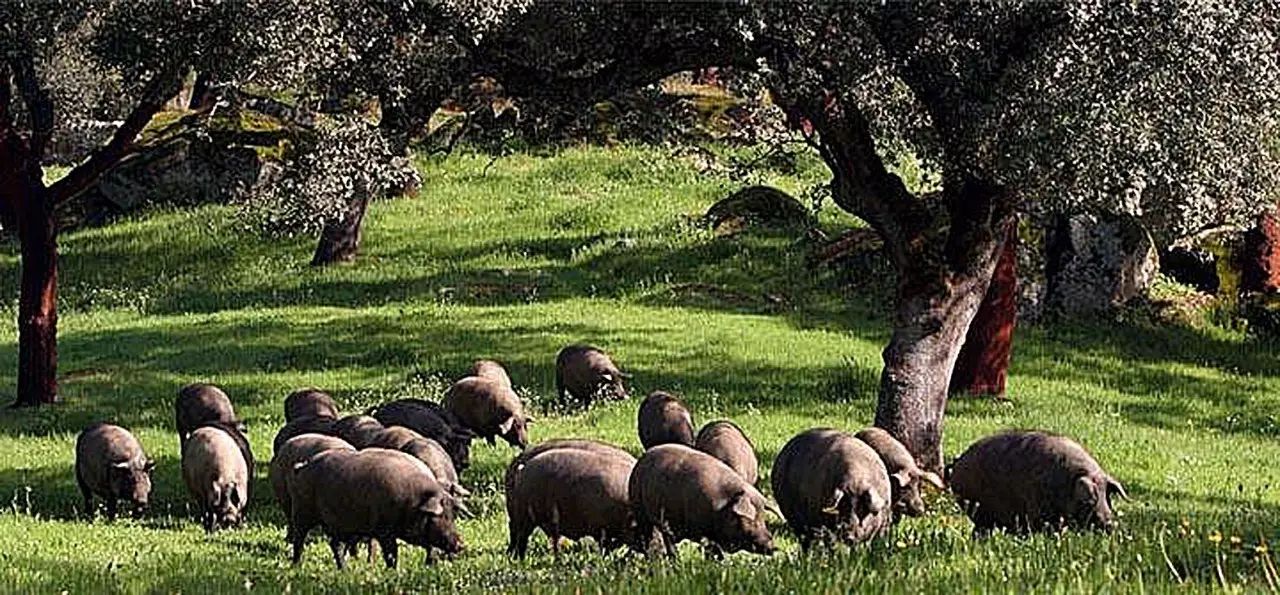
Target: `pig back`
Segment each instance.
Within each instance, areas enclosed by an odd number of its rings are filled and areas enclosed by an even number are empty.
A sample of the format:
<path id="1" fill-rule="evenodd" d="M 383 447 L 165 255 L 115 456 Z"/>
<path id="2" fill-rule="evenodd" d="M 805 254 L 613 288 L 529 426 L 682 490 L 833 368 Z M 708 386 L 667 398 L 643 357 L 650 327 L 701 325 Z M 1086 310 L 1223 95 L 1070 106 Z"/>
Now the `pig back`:
<path id="1" fill-rule="evenodd" d="M 561 535 L 574 539 L 588 536 L 599 537 L 602 531 L 623 532 L 629 528 L 631 518 L 628 491 L 630 474 L 637 460 L 627 454 L 571 449 L 560 449 L 545 452 L 533 457 L 515 474 L 512 490 L 508 492 L 509 514 L 515 517 L 525 510 L 532 515 L 534 523 L 543 524 L 554 517 Z"/>
<path id="2" fill-rule="evenodd" d="M 747 483 L 754 485 L 758 483 L 759 475 L 759 464 L 752 444 L 740 427 L 730 421 L 720 420 L 706 424 L 698 433 L 695 439 L 695 448 L 713 456 L 725 463 L 739 473 Z"/>

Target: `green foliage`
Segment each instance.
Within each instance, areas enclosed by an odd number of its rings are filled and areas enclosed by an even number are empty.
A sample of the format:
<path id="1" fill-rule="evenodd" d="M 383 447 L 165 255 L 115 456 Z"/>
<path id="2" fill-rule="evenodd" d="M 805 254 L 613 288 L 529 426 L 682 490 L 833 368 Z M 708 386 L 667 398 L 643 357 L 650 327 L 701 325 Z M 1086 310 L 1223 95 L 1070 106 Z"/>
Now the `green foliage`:
<path id="1" fill-rule="evenodd" d="M 1119 504 L 1122 525 L 1116 534 L 970 539 L 970 526 L 947 497 L 935 496 L 930 517 L 908 520 L 883 545 L 846 552 L 803 555 L 781 526 L 781 554 L 767 560 L 739 554 L 715 563 L 688 545 L 675 563 L 598 553 L 579 545 L 558 561 L 540 539 L 524 563 L 508 562 L 500 473 L 515 451 L 476 443 L 474 467 L 465 474 L 478 518 L 460 523 L 469 549 L 460 559 L 428 567 L 411 547 L 395 573 L 361 561 L 338 573 L 320 539 L 312 541 L 301 569 L 288 566 L 283 525 L 260 470 L 247 529 L 206 537 L 196 524 L 181 481 L 170 399 L 182 383 L 205 379 L 225 386 L 249 424 L 252 444 L 265 462 L 286 392 L 308 384 L 330 389 L 347 412 L 403 395 L 434 396 L 478 356 L 499 357 L 538 414 L 533 440 L 572 435 L 604 438 L 636 451 L 634 400 L 571 413 L 541 410 L 553 391 L 552 361 L 562 344 L 586 339 L 608 348 L 635 377 L 637 393 L 662 388 L 684 395 L 699 422 L 731 416 L 756 440 L 765 470 L 789 436 L 817 424 L 856 428 L 870 423 L 887 323 L 879 306 L 805 269 L 794 237 L 757 231 L 722 238 L 687 223 L 739 184 L 658 150 L 625 147 L 500 158 L 467 154 L 442 162 L 419 162 L 430 182 L 418 198 L 377 203 L 370 209 L 363 256 L 352 266 L 311 269 L 309 241 L 269 242 L 239 226 L 225 206 L 156 213 L 63 238 L 62 406 L 0 413 L 0 590 L 17 592 L 444 591 L 449 590 L 713 593 L 818 591 L 967 592 L 1157 590 L 1267 587 L 1279 522 L 1280 368 L 1274 352 L 1228 331 L 1110 325 L 1019 329 L 1009 402 L 958 398 L 949 405 L 945 449 L 953 457 L 975 438 L 1003 427 L 1042 427 L 1076 436 L 1125 484 L 1134 500 Z M 72 520 L 80 504 L 71 469 L 74 434 L 91 421 L 107 417 L 133 428 L 158 463 L 153 513 L 141 521 Z M 1 300 L 0 387 L 13 386 L 17 355 L 11 294 Z M 17 255 L 0 251 L 0 278 L 16 278 Z M 787 188 L 801 186 L 809 171 L 763 181 Z M 822 226 L 834 233 L 856 222 L 824 212 Z"/>

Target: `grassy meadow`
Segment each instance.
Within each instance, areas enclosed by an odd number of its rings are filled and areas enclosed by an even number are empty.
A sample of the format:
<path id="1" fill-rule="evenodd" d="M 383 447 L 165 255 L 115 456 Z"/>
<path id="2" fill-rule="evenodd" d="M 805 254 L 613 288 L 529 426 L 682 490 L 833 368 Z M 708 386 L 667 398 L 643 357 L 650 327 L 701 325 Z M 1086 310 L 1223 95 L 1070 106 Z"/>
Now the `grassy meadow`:
<path id="1" fill-rule="evenodd" d="M 300 568 L 289 566 L 282 516 L 271 501 L 265 470 L 286 393 L 306 385 L 328 389 L 348 413 L 403 395 L 435 398 L 479 356 L 501 359 L 538 420 L 531 438 L 594 436 L 636 451 L 635 400 L 571 412 L 552 410 L 554 354 L 569 341 L 598 343 L 634 376 L 635 393 L 665 388 L 684 396 L 698 423 L 728 416 L 755 440 L 765 471 L 789 436 L 818 424 L 855 429 L 871 423 L 892 280 L 882 265 L 844 275 L 806 267 L 804 234 L 785 230 L 718 235 L 694 224 L 708 206 L 742 184 L 661 149 L 620 146 L 492 158 L 468 153 L 421 164 L 427 182 L 419 196 L 373 204 L 366 222 L 363 251 L 356 264 L 319 270 L 308 267 L 313 239 L 265 239 L 255 234 L 229 206 L 154 212 L 64 236 L 60 331 L 62 404 L 33 411 L 0 410 L 0 589 L 15 592 L 547 591 L 566 592 L 983 592 L 1275 590 L 1280 584 L 1273 545 L 1280 546 L 1280 370 L 1275 347 L 1229 332 L 1106 321 L 1020 328 L 1007 401 L 956 398 L 949 404 L 945 451 L 955 457 L 972 440 L 1003 427 L 1038 427 L 1077 437 L 1129 490 L 1115 534 L 971 538 L 971 526 L 947 495 L 932 495 L 930 516 L 905 521 L 886 542 L 868 547 L 803 555 L 780 521 L 773 527 L 782 551 L 769 559 L 740 554 L 713 563 L 688 543 L 676 562 L 600 552 L 580 543 L 557 561 L 537 535 L 526 562 L 507 560 L 501 472 L 515 450 L 477 442 L 465 481 L 478 517 L 459 523 L 469 549 L 455 561 L 425 567 L 420 549 L 406 548 L 397 572 L 361 560 L 338 572 L 317 533 Z M 247 527 L 206 537 L 196 520 L 180 478 L 172 399 L 181 384 L 210 381 L 225 387 L 247 424 L 260 463 Z M 134 430 L 157 463 L 152 513 L 140 520 L 84 521 L 72 469 L 74 435 L 95 420 L 111 420 Z M 17 248 L 6 245 L 0 255 L 0 399 L 11 401 L 16 363 Z M 760 172 L 760 180 L 796 192 L 826 176 L 818 163 L 802 159 L 797 170 Z M 820 223 L 831 234 L 858 223 L 826 208 Z"/>

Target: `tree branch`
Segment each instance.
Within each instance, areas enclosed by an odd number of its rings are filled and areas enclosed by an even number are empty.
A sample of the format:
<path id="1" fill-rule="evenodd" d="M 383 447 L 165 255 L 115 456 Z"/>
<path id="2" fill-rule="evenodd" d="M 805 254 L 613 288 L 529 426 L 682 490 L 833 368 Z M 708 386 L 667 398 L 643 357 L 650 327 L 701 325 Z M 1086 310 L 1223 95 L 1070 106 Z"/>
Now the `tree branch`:
<path id="1" fill-rule="evenodd" d="M 27 109 L 31 123 L 31 132 L 28 142 L 29 151 L 38 156 L 43 156 L 44 149 L 52 135 L 54 118 L 53 104 L 46 90 L 41 86 L 35 70 L 34 59 L 28 54 L 23 53 L 10 58 L 10 65 L 16 83 Z"/>
<path id="2" fill-rule="evenodd" d="M 176 92 L 181 82 L 183 68 L 172 66 L 166 70 L 156 73 L 147 86 L 137 105 L 114 134 L 110 141 L 64 177 L 50 187 L 50 197 L 55 205 L 68 201 L 89 188 L 102 175 L 128 154 L 129 147 L 153 117 Z"/>
<path id="3" fill-rule="evenodd" d="M 802 120 L 808 121 L 818 135 L 816 146 L 833 173 L 832 197 L 841 208 L 867 221 L 882 237 L 895 263 L 900 266 L 917 263 L 924 244 L 920 240 L 934 219 L 926 204 L 907 189 L 899 176 L 888 171 L 878 153 L 867 121 L 858 109 L 847 105 L 835 94 L 792 102 L 776 90 L 774 94 L 794 127 Z"/>

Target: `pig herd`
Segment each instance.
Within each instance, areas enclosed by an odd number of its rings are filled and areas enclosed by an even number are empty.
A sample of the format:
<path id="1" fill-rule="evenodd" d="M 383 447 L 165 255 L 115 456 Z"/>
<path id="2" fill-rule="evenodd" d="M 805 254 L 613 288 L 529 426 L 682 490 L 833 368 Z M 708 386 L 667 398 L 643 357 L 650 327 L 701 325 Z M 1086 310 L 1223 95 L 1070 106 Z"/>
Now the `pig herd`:
<path id="1" fill-rule="evenodd" d="M 588 439 L 553 439 L 529 446 L 527 415 L 505 369 L 496 361 L 482 360 L 446 391 L 440 402 L 401 398 L 359 414 L 342 416 L 334 400 L 323 391 L 304 388 L 284 400 L 285 425 L 276 434 L 269 475 L 272 492 L 288 522 L 287 537 L 295 564 L 301 559 L 309 533 L 321 527 L 340 569 L 360 544 L 379 551 L 388 567 L 396 566 L 400 542 L 424 548 L 429 563 L 438 551 L 449 558 L 464 550 L 456 519 L 471 515 L 460 476 L 470 465 L 470 442 L 479 436 L 492 444 L 499 438 L 520 450 L 503 476 L 511 557 L 524 558 L 532 532 L 540 528 L 558 554 L 561 540 L 591 537 L 603 548 L 674 555 L 679 541 L 702 542 L 709 557 L 740 551 L 769 554 L 775 550 L 767 516 L 781 517 L 806 550 L 818 543 L 862 543 L 883 537 L 901 518 L 925 513 L 922 486 L 951 490 L 980 535 L 1000 528 L 1017 533 L 1064 529 L 1110 529 L 1113 525 L 1112 497 L 1125 497 L 1125 490 L 1079 444 L 1065 437 L 1038 431 L 1007 431 L 976 441 L 951 465 L 947 480 L 919 466 L 904 445 L 883 429 L 867 428 L 855 433 L 832 428 L 807 429 L 788 440 L 773 462 L 769 483 L 775 504 L 759 490 L 760 466 L 753 443 L 741 427 L 729 420 L 711 421 L 696 431 L 692 413 L 675 395 L 656 390 L 640 403 L 636 432 L 645 451 L 638 459 L 619 446 Z M 208 383 L 183 387 L 174 402 L 183 480 L 208 532 L 241 524 L 249 501 L 255 459 L 227 393 Z M 96 424 L 82 431 L 76 442 L 75 475 L 89 512 L 95 496 L 104 500 L 107 516 L 114 518 L 122 500 L 140 514 L 148 504 L 154 466 L 133 434 L 113 424 Z M 567 404 L 586 405 L 598 399 L 627 399 L 626 374 L 600 349 L 576 344 L 561 351 L 555 363 L 558 398 Z"/>

